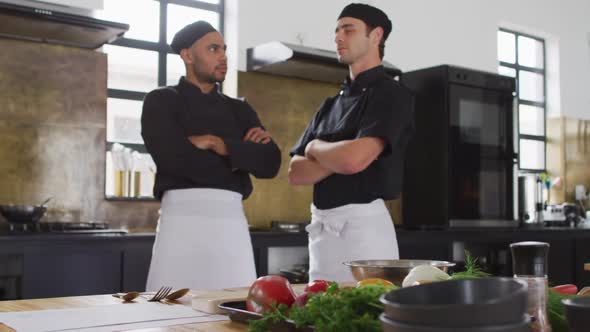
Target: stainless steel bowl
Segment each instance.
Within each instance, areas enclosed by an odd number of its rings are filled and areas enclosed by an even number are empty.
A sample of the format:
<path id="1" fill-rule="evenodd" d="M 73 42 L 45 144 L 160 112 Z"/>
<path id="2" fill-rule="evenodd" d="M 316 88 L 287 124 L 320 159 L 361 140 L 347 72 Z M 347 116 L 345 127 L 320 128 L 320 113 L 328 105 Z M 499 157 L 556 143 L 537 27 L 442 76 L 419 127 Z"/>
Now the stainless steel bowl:
<path id="1" fill-rule="evenodd" d="M 455 266 L 455 263 L 444 261 L 405 259 L 401 259 L 399 260 L 359 260 L 344 262 L 345 265 L 349 266 L 354 277 L 358 281 L 359 281 L 369 278 L 379 278 L 387 280 L 393 283 L 397 286 L 401 286 L 403 280 L 408 274 L 412 268 L 421 265 L 430 265 L 438 268 L 447 273 L 449 267 Z"/>

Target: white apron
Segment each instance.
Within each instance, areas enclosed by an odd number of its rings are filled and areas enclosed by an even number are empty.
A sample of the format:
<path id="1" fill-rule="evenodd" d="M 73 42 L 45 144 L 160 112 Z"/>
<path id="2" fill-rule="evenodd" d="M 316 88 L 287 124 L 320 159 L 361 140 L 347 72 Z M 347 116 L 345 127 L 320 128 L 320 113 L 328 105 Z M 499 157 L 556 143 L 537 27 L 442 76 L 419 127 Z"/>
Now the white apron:
<path id="1" fill-rule="evenodd" d="M 394 225 L 389 213 L 382 199 L 378 199 L 368 204 L 350 204 L 332 209 L 322 210 L 318 209 L 312 204 L 311 210 L 312 214 L 311 224 L 306 227 L 309 237 L 310 270 L 309 275 L 310 281 L 319 279 L 342 282 L 355 281 L 349 267 L 342 264 L 343 262 L 353 260 L 384 259 L 398 259 L 399 255 L 396 235 Z"/>
<path id="2" fill-rule="evenodd" d="M 241 194 L 231 191 L 215 189 L 184 189 L 167 191 L 163 197 L 146 289 L 153 292 L 163 286 L 170 286 L 175 288 L 214 289 L 248 286 L 256 279 L 253 251 L 246 218 L 244 214 Z"/>

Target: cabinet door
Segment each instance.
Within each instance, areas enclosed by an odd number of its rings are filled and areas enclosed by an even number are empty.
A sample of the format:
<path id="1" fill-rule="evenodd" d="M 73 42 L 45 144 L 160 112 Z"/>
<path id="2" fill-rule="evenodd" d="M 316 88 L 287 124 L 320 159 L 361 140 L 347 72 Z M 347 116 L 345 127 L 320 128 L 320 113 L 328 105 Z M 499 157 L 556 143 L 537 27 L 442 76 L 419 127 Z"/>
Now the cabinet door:
<path id="1" fill-rule="evenodd" d="M 0 300 L 14 300 L 22 298 L 22 290 L 21 286 L 23 258 L 22 255 L 3 252 L 0 256 Z"/>
<path id="2" fill-rule="evenodd" d="M 572 283 L 575 281 L 574 268 L 575 261 L 574 258 L 574 241 L 567 239 L 569 240 L 556 240 L 546 241 L 550 243 L 549 256 L 549 282 L 553 285 Z"/>
<path id="3" fill-rule="evenodd" d="M 585 271 L 583 267 L 585 263 L 590 263 L 590 239 L 577 239 L 576 242 L 576 257 L 575 261 L 576 285 L 580 288 L 590 286 L 590 271 Z"/>
<path id="4" fill-rule="evenodd" d="M 121 266 L 122 251 L 102 246 L 89 246 L 81 243 L 59 246 L 55 245 L 48 247 L 41 246 L 27 249 L 24 256 L 23 279 L 23 299 L 35 298 L 56 297 L 116 293 L 120 290 L 122 277 Z"/>
<path id="5" fill-rule="evenodd" d="M 145 291 L 146 284 L 151 260 L 153 242 L 142 243 L 135 243 L 131 246 L 127 247 L 124 254 L 123 267 L 123 287 L 122 291 Z"/>

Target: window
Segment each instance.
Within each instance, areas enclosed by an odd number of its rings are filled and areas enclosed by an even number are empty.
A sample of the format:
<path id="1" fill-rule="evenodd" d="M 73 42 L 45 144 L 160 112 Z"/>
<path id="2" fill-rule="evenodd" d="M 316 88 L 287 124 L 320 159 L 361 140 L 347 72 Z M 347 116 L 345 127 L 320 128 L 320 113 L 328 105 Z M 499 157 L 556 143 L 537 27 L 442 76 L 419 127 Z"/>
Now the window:
<path id="1" fill-rule="evenodd" d="M 517 118 L 519 161 L 519 168 L 524 171 L 541 172 L 546 169 L 546 103 L 545 44 L 544 40 L 540 38 L 501 28 L 498 32 L 498 53 L 499 65 L 498 72 L 502 75 L 516 78 L 517 84 L 517 110 L 518 114 Z"/>
<path id="2" fill-rule="evenodd" d="M 171 50 L 169 43 L 176 32 L 187 24 L 200 20 L 206 20 L 223 33 L 224 0 L 136 0 L 132 1 L 104 0 L 104 10 L 98 14 L 98 18 L 126 23 L 130 25 L 130 30 L 121 38 L 102 48 L 108 57 L 107 141 L 105 195 L 107 199 L 153 199 L 152 192 L 155 166 L 144 146 L 140 133 L 140 119 L 143 99 L 148 92 L 160 86 L 176 84 L 180 76 L 184 74 L 184 66 L 181 59 Z"/>

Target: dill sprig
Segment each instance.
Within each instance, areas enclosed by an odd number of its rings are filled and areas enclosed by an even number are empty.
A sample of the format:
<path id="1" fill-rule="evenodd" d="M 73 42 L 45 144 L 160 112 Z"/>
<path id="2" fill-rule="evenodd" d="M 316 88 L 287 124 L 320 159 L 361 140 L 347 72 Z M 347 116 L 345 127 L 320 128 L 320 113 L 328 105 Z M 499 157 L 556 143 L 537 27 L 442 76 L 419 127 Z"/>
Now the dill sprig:
<path id="1" fill-rule="evenodd" d="M 471 255 L 470 251 L 465 250 L 465 258 L 466 256 L 465 265 L 465 271 L 453 273 L 451 276 L 451 280 L 462 279 L 471 279 L 475 278 L 488 277 L 492 275 L 484 271 L 479 267 L 477 258 Z"/>

